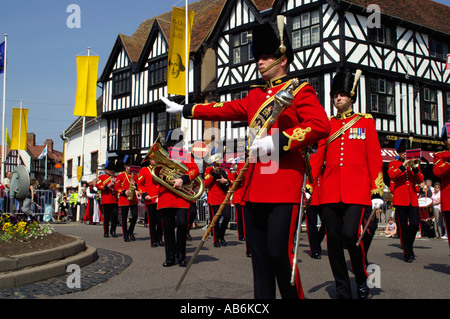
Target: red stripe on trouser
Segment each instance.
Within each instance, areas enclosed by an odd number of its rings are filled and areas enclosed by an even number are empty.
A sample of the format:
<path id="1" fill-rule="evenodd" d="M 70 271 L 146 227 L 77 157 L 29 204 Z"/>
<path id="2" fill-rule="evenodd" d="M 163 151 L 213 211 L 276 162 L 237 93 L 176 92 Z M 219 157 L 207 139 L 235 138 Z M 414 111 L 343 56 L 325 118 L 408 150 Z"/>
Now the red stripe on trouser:
<path id="1" fill-rule="evenodd" d="M 364 274 L 365 274 L 367 278 L 368 276 L 365 260 L 365 252 L 363 240 L 361 240 L 360 245 L 361 252 L 361 256 L 362 260 L 361 260 L 363 267 Z M 358 228 L 359 232 L 358 235 L 358 239 L 362 232 L 361 228 L 362 222 L 364 218 L 365 206 L 363 206 L 360 220 Z"/>
<path id="2" fill-rule="evenodd" d="M 290 262 L 292 268 L 295 254 L 294 250 L 295 246 L 296 233 L 299 215 L 299 205 L 294 203 L 291 217 L 291 223 L 289 232 L 289 236 L 288 253 Z M 299 270 L 297 263 L 297 267 L 295 277 L 295 284 L 297 291 L 297 293 L 300 299 L 304 299 L 304 295 L 301 282 Z"/>

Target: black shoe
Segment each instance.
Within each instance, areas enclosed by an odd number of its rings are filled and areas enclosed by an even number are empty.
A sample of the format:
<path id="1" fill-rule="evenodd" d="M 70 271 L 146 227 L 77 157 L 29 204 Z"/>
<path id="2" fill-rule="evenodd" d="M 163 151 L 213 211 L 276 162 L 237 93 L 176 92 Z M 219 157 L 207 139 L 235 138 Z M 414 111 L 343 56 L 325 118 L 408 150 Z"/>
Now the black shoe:
<path id="1" fill-rule="evenodd" d="M 221 246 L 227 246 L 227 242 L 223 239 L 220 239 L 220 242 Z"/>
<path id="2" fill-rule="evenodd" d="M 317 253 L 314 253 L 310 256 L 314 259 L 321 259 L 321 254 L 316 252 Z"/>
<path id="3" fill-rule="evenodd" d="M 153 243 L 152 242 L 151 247 L 157 247 L 158 244 L 157 243 Z"/>
<path id="4" fill-rule="evenodd" d="M 250 252 L 246 252 L 246 256 L 250 258 L 252 257 L 252 256 Z"/>
<path id="5" fill-rule="evenodd" d="M 412 262 L 414 259 L 414 257 L 412 256 L 405 256 L 404 259 L 405 262 L 412 263 Z"/>
<path id="6" fill-rule="evenodd" d="M 215 241 L 214 243 L 214 247 L 220 247 L 221 246 L 219 241 Z"/>
<path id="7" fill-rule="evenodd" d="M 192 237 L 189 233 L 187 236 L 187 240 L 192 241 Z"/>
<path id="8" fill-rule="evenodd" d="M 117 236 L 115 231 L 111 231 L 110 234 L 112 237 L 116 238 Z"/>
<path id="9" fill-rule="evenodd" d="M 129 237 L 131 241 L 135 241 L 136 239 L 134 235 L 135 234 L 130 234 Z"/>
<path id="10" fill-rule="evenodd" d="M 175 265 L 175 264 L 174 260 L 170 259 L 166 260 L 163 264 L 163 267 L 170 267 Z"/>
<path id="11" fill-rule="evenodd" d="M 369 295 L 369 289 L 366 283 L 363 283 L 363 284 L 359 286 L 357 291 L 358 299 L 368 299 Z"/>
<path id="12" fill-rule="evenodd" d="M 157 243 L 161 246 L 165 246 L 165 243 L 161 240 Z"/>
<path id="13" fill-rule="evenodd" d="M 109 237 L 108 233 L 104 233 L 104 238 L 109 238 Z"/>
<path id="14" fill-rule="evenodd" d="M 125 242 L 130 242 L 130 240 L 128 236 L 125 236 L 124 239 Z"/>
<path id="15" fill-rule="evenodd" d="M 179 266 L 182 267 L 186 267 L 187 265 L 186 261 L 185 256 L 184 256 L 180 254 L 179 254 L 177 258 L 178 260 Z"/>

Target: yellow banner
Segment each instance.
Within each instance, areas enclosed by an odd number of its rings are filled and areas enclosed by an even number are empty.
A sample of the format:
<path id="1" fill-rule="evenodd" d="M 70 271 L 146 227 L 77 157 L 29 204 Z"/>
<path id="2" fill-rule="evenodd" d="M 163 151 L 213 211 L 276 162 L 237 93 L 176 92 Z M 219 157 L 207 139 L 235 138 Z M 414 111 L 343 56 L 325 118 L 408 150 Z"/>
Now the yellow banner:
<path id="1" fill-rule="evenodd" d="M 186 41 L 188 42 L 187 46 L 190 51 L 190 44 L 192 28 L 194 17 L 194 11 L 188 11 L 188 39 L 186 39 L 186 10 L 177 7 L 173 7 L 171 26 L 170 39 L 169 44 L 168 69 L 167 82 L 169 94 L 184 95 L 186 94 L 186 72 L 189 72 L 189 61 L 186 61 Z"/>
<path id="2" fill-rule="evenodd" d="M 11 149 L 11 139 L 8 132 L 8 130 L 6 127 L 6 142 L 9 148 Z"/>
<path id="3" fill-rule="evenodd" d="M 74 116 L 78 116 L 97 117 L 97 80 L 98 72 L 99 56 L 76 56 L 77 64 L 77 87 Z"/>
<path id="4" fill-rule="evenodd" d="M 11 150 L 27 150 L 27 131 L 28 113 L 28 109 L 13 108 L 12 125 Z M 19 139 L 20 141 L 20 149 L 19 146 Z"/>

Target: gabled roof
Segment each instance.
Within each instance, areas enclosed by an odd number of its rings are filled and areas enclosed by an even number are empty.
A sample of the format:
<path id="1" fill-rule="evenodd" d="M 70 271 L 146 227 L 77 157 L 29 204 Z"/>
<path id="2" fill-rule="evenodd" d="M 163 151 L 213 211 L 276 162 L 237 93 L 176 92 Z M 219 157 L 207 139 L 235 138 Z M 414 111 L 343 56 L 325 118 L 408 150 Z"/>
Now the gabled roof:
<path id="1" fill-rule="evenodd" d="M 410 23 L 425 27 L 435 31 L 441 32 L 450 36 L 450 7 L 431 0 L 343 0 L 343 2 L 361 7 L 366 8 L 371 4 L 375 4 L 379 5 L 382 13 Z"/>
<path id="2" fill-rule="evenodd" d="M 124 49 L 132 67 L 138 62 L 140 55 L 145 44 L 145 42 L 137 38 L 132 37 L 121 34 L 119 34 L 103 70 L 98 82 L 105 82 L 108 78 L 112 71 L 119 55 L 123 48 Z"/>
<path id="3" fill-rule="evenodd" d="M 32 159 L 36 159 L 40 156 L 46 145 L 38 145 L 32 146 L 28 145 L 27 150 L 29 154 Z M 49 159 L 54 160 L 52 161 L 56 163 L 58 162 L 62 162 L 63 157 L 63 153 L 59 151 L 54 150 L 52 151 L 48 151 L 47 156 Z"/>
<path id="4" fill-rule="evenodd" d="M 130 36 L 119 34 L 111 53 L 100 78 L 97 82 L 105 82 L 112 71 L 119 53 L 124 49 L 131 63 L 133 68 L 138 68 L 145 63 L 153 44 L 155 37 L 150 37 L 152 32 L 160 31 L 168 44 L 170 37 L 170 32 L 172 12 L 171 11 L 143 21 L 134 34 Z M 194 19 L 193 30 L 191 36 L 191 45 L 190 52 L 197 52 L 200 48 L 216 23 L 221 11 L 227 0 L 200 0 L 189 5 L 188 9 L 194 12 Z"/>

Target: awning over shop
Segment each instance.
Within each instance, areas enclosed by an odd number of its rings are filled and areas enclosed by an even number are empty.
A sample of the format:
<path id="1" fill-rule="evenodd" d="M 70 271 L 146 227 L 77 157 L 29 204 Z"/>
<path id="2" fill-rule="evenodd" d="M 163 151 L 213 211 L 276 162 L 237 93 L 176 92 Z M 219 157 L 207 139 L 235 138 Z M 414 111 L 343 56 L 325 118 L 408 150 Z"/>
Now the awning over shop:
<path id="1" fill-rule="evenodd" d="M 381 149 L 381 153 L 383 160 L 383 162 L 389 162 L 395 160 L 396 156 L 398 156 L 398 154 L 394 148 L 383 148 Z M 426 151 L 422 151 L 422 157 L 427 160 L 430 164 L 433 164 L 434 160 L 434 156 L 435 152 Z M 421 163 L 426 163 L 423 159 Z"/>

